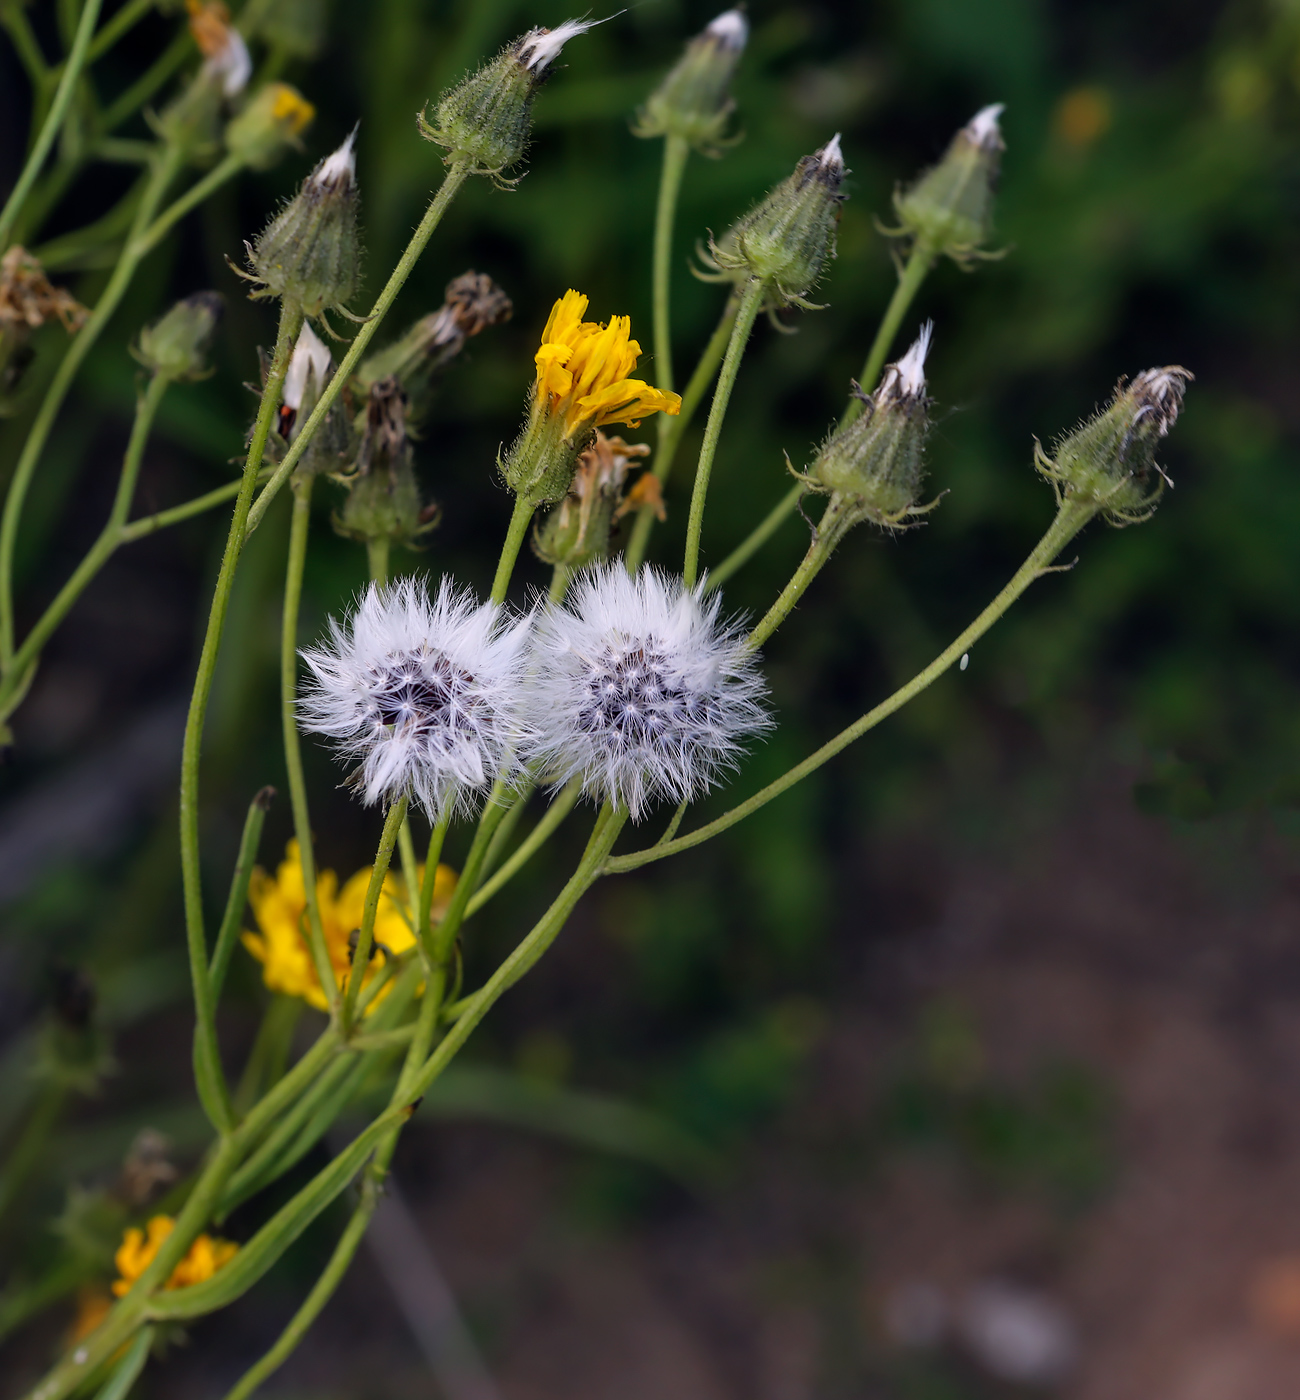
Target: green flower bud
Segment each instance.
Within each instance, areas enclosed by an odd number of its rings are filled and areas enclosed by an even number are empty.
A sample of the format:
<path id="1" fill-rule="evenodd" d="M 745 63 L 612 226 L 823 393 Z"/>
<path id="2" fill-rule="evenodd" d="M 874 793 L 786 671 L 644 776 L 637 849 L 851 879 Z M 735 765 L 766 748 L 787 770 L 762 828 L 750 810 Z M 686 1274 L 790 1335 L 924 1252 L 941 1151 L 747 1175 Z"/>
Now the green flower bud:
<path id="1" fill-rule="evenodd" d="M 276 216 L 249 251 L 249 263 L 260 289 L 254 296 L 274 296 L 299 307 L 305 316 L 316 317 L 329 310 L 346 310 L 346 303 L 356 290 L 359 279 L 360 243 L 357 222 L 359 199 L 355 182 L 354 131 L 335 152 L 318 164 L 294 198 Z"/>
<path id="2" fill-rule="evenodd" d="M 269 4 L 262 6 L 255 29 L 272 49 L 278 49 L 293 57 L 310 59 L 316 57 L 322 48 L 326 34 L 326 6 L 323 0 L 270 0 Z"/>
<path id="3" fill-rule="evenodd" d="M 835 238 L 843 198 L 839 192 L 845 173 L 838 133 L 826 146 L 800 160 L 794 172 L 730 229 L 721 241 L 710 243 L 710 261 L 725 280 L 760 280 L 771 290 L 770 306 L 797 305 L 807 309 L 819 309 L 805 299 L 818 280 L 828 259 L 835 257 Z"/>
<path id="4" fill-rule="evenodd" d="M 522 158 L 530 134 L 532 101 L 566 42 L 594 26 L 594 22 L 569 20 L 552 30 L 536 27 L 509 45 L 496 57 L 439 99 L 432 122 L 421 113 L 418 127 L 425 138 L 446 148 L 448 162 L 467 160 L 473 173 L 499 177 Z"/>
<path id="5" fill-rule="evenodd" d="M 718 155 L 725 144 L 724 132 L 735 104 L 729 90 L 748 37 L 748 24 L 742 12 L 733 8 L 716 17 L 702 32 L 688 43 L 685 53 L 640 110 L 633 132 L 640 137 L 677 135 L 704 154 Z"/>
<path id="6" fill-rule="evenodd" d="M 1059 497 L 1091 504 L 1117 524 L 1136 523 L 1149 517 L 1166 485 L 1173 485 L 1155 459 L 1155 453 L 1181 412 L 1186 385 L 1194 376 L 1179 365 L 1146 370 L 1128 384 L 1121 380 L 1109 406 L 1056 443 L 1053 457 L 1049 457 L 1036 442 L 1036 467 L 1053 482 Z"/>
<path id="7" fill-rule="evenodd" d="M 844 530 L 866 519 L 885 528 L 898 528 L 909 517 L 930 509 L 918 505 L 924 476 L 924 452 L 929 423 L 924 366 L 932 335 L 932 324 L 927 322 L 905 357 L 885 368 L 880 384 L 870 397 L 863 397 L 864 412 L 826 440 L 804 479 L 811 490 L 831 495 L 826 522 L 837 521 Z"/>
<path id="8" fill-rule="evenodd" d="M 417 548 L 422 537 L 437 525 L 437 506 L 422 507 L 418 485 L 414 476 L 411 447 L 406 429 L 404 396 L 395 377 L 376 382 L 367 399 L 364 430 L 353 471 L 340 479 L 348 488 L 348 497 L 332 522 L 340 535 L 365 542 L 384 539 L 411 548 Z"/>
<path id="9" fill-rule="evenodd" d="M 1004 105 L 996 104 L 985 107 L 955 135 L 942 162 L 922 175 L 909 189 L 895 195 L 894 203 L 902 228 L 935 256 L 945 254 L 964 265 L 977 255 L 991 234 L 993 197 L 998 179 L 1000 159 L 1004 147 L 998 120 Z"/>
<path id="10" fill-rule="evenodd" d="M 228 123 L 225 134 L 227 150 L 253 168 L 266 168 L 278 160 L 288 145 L 296 145 L 301 134 L 315 117 L 315 108 L 292 87 L 281 82 L 272 82 L 263 87 L 240 113 Z"/>
<path id="11" fill-rule="evenodd" d="M 646 444 L 629 445 L 617 436 L 608 438 L 598 430 L 593 444 L 579 456 L 569 493 L 548 515 L 534 535 L 533 550 L 545 564 L 562 564 L 575 569 L 607 558 L 614 522 L 633 506 L 623 497 L 628 471 L 635 458 L 648 456 L 650 449 Z"/>
<path id="12" fill-rule="evenodd" d="M 156 374 L 175 381 L 191 381 L 207 377 L 213 371 L 206 363 L 206 355 L 224 308 L 224 298 L 214 290 L 194 294 L 180 301 L 158 321 L 141 332 L 138 345 L 132 352 L 139 361 Z"/>

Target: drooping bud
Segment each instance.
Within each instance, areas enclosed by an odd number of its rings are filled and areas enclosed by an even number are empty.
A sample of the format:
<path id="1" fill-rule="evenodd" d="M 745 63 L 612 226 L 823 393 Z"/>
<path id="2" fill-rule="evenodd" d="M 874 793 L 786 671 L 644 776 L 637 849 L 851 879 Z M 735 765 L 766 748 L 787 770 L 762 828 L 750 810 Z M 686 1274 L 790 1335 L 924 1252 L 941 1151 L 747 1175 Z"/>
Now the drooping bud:
<path id="1" fill-rule="evenodd" d="M 297 306 L 310 318 L 331 310 L 344 310 L 358 284 L 360 271 L 359 200 L 355 179 L 354 130 L 340 147 L 316 166 L 296 195 L 272 221 L 249 251 L 249 264 L 260 289 L 255 296 L 274 296 Z"/>
<path id="2" fill-rule="evenodd" d="M 447 149 L 447 162 L 468 161 L 472 173 L 500 177 L 522 158 L 530 134 L 532 101 L 566 42 L 593 27 L 594 21 L 568 20 L 554 29 L 534 28 L 505 47 L 500 54 L 439 99 L 432 121 L 422 113 L 418 124 L 423 137 Z"/>
<path id="3" fill-rule="evenodd" d="M 433 384 L 459 354 L 467 340 L 489 327 L 507 322 L 514 310 L 510 298 L 486 275 L 468 271 L 447 284 L 444 306 L 415 322 L 398 340 L 364 358 L 351 380 L 353 392 L 365 397 L 375 382 L 391 375 L 397 378 L 408 400 L 407 428 L 417 425 L 427 408 Z"/>
<path id="4" fill-rule="evenodd" d="M 810 489 L 832 496 L 826 519 L 842 520 L 844 529 L 866 519 L 886 528 L 899 528 L 907 518 L 930 508 L 918 505 L 924 476 L 924 451 L 929 423 L 924 366 L 932 335 L 932 323 L 927 322 L 905 357 L 886 367 L 875 393 L 862 399 L 864 412 L 825 441 L 804 479 Z"/>
<path id="5" fill-rule="evenodd" d="M 158 321 L 142 330 L 137 347 L 132 350 L 135 357 L 155 374 L 174 381 L 192 381 L 205 378 L 213 372 L 207 363 L 207 352 L 224 308 L 224 299 L 217 291 L 203 291 L 182 299 Z"/>
<path id="6" fill-rule="evenodd" d="M 724 278 L 736 281 L 758 279 L 769 288 L 769 306 L 797 305 L 807 309 L 819 309 L 805 299 L 818 280 L 828 259 L 835 257 L 836 232 L 844 196 L 839 193 L 846 173 L 838 134 L 822 148 L 800 160 L 794 172 L 730 229 L 720 241 L 710 243 L 711 262 Z"/>
<path id="7" fill-rule="evenodd" d="M 1117 524 L 1135 523 L 1148 517 L 1170 479 L 1155 460 L 1156 452 L 1179 416 L 1187 383 L 1193 379 L 1191 372 L 1177 365 L 1146 370 L 1127 383 L 1121 380 L 1108 407 L 1058 441 L 1051 458 L 1036 444 L 1036 465 L 1054 484 L 1063 499 L 1089 504 Z"/>
<path id="8" fill-rule="evenodd" d="M 902 228 L 934 256 L 945 254 L 963 265 L 978 255 L 991 234 L 993 201 L 1004 144 L 998 122 L 1004 104 L 993 104 L 982 109 L 955 135 L 941 163 L 924 173 L 909 189 L 895 195 L 895 206 Z"/>
<path id="9" fill-rule="evenodd" d="M 552 565 L 561 564 L 576 569 L 607 558 L 614 522 L 626 512 L 624 491 L 630 466 L 652 450 L 645 444 L 628 445 L 620 436 L 608 437 L 598 430 L 593 444 L 580 455 L 569 493 L 548 515 L 534 536 L 533 549 L 542 561 Z"/>
<path id="10" fill-rule="evenodd" d="M 281 156 L 287 146 L 298 144 L 298 138 L 315 117 L 315 107 L 291 86 L 280 82 L 272 82 L 263 87 L 248 104 L 226 127 L 225 140 L 228 151 L 252 167 L 260 169 L 270 166 Z"/>
<path id="11" fill-rule="evenodd" d="M 704 154 L 718 155 L 725 144 L 724 133 L 735 104 L 729 89 L 748 38 L 749 24 L 741 11 L 733 8 L 717 16 L 701 33 L 689 42 L 681 58 L 642 107 L 632 132 L 641 137 L 677 135 Z"/>
<path id="12" fill-rule="evenodd" d="M 404 395 L 397 380 L 392 377 L 374 383 L 367 400 L 364 430 L 353 470 L 339 479 L 348 489 L 348 497 L 334 519 L 335 529 L 343 536 L 365 542 L 384 540 L 416 549 L 422 537 L 437 525 L 437 506 L 423 509 L 412 463 L 412 452 L 406 428 Z"/>

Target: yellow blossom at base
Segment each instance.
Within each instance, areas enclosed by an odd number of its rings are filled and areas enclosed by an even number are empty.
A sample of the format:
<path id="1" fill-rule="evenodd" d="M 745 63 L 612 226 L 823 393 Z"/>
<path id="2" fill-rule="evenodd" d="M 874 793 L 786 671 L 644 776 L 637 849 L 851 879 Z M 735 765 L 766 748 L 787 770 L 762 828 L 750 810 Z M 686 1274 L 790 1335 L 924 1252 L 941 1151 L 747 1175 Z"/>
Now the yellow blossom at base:
<path id="1" fill-rule="evenodd" d="M 265 984 L 271 991 L 302 998 L 317 1009 L 326 1010 L 329 1004 L 317 977 L 306 936 L 306 896 L 298 841 L 290 840 L 274 878 L 259 868 L 254 870 L 249 887 L 249 899 L 260 933 L 244 932 L 243 943 L 262 964 Z M 355 873 L 340 889 L 334 871 L 318 871 L 316 889 L 324 935 L 335 977 L 340 986 L 350 967 L 350 937 L 361 925 L 371 866 Z M 374 926 L 375 953 L 372 968 L 388 953 L 399 954 L 414 946 L 413 917 L 402 878 L 391 870 L 385 879 Z M 456 885 L 455 871 L 444 865 L 436 867 L 432 912 L 435 923 L 445 911 Z"/>
<path id="2" fill-rule="evenodd" d="M 115 1262 L 120 1276 L 112 1285 L 113 1294 L 122 1298 L 153 1260 L 175 1226 L 174 1218 L 160 1214 L 150 1219 L 144 1230 L 134 1227 L 128 1228 L 115 1255 Z M 176 1266 L 163 1288 L 170 1290 L 183 1288 L 209 1279 L 235 1256 L 240 1246 L 234 1242 L 212 1237 L 205 1233 L 197 1237 L 186 1254 Z"/>
<path id="3" fill-rule="evenodd" d="M 617 423 L 636 427 L 643 416 L 660 411 L 673 415 L 680 413 L 681 396 L 654 388 L 645 381 L 627 377 L 635 367 L 642 347 L 630 337 L 630 317 L 616 316 L 607 324 L 583 321 L 589 298 L 571 289 L 554 304 L 534 360 L 537 368 L 535 395 L 538 409 L 563 418 L 566 438 L 598 426 Z"/>

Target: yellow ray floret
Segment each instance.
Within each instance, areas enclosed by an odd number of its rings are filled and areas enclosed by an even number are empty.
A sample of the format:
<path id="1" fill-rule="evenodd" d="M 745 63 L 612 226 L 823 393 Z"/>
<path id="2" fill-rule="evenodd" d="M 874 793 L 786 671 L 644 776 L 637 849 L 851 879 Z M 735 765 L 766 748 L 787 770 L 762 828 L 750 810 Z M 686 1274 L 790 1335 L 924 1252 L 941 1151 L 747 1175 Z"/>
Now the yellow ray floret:
<path id="1" fill-rule="evenodd" d="M 115 1261 L 120 1277 L 111 1285 L 114 1296 L 124 1297 L 137 1278 L 144 1272 L 174 1228 L 175 1222 L 171 1216 L 159 1215 L 148 1220 L 145 1230 L 134 1227 L 126 1229 L 122 1243 L 115 1255 Z M 204 1233 L 197 1237 L 186 1254 L 175 1267 L 164 1287 L 168 1290 L 182 1288 L 208 1280 L 235 1256 L 240 1246 L 234 1242 L 212 1237 Z"/>
<path id="2" fill-rule="evenodd" d="M 274 878 L 259 868 L 252 873 L 248 896 L 260 933 L 244 932 L 243 943 L 262 964 L 265 984 L 271 991 L 302 998 L 322 1011 L 328 1009 L 328 1001 L 318 979 L 306 938 L 306 896 L 298 841 L 290 840 Z M 335 872 L 326 869 L 317 875 L 317 897 L 326 944 L 336 979 L 340 986 L 350 967 L 350 936 L 360 927 L 371 870 L 370 866 L 355 873 L 340 889 Z M 384 881 L 374 927 L 376 968 L 385 953 L 400 954 L 414 945 L 413 920 L 402 878 L 391 871 Z M 454 870 L 440 864 L 435 875 L 433 914 L 435 922 L 445 910 L 457 883 Z"/>
<path id="3" fill-rule="evenodd" d="M 673 415 L 680 413 L 681 399 L 677 394 L 656 389 L 645 381 L 629 377 L 642 350 L 638 342 L 630 338 L 630 317 L 614 316 L 607 325 L 583 320 L 589 298 L 571 289 L 555 303 L 542 335 L 542 343 L 535 357 L 537 372 L 535 391 L 538 407 L 548 413 L 562 415 L 567 438 L 595 427 L 618 423 L 636 427 L 643 416 L 660 411 Z"/>

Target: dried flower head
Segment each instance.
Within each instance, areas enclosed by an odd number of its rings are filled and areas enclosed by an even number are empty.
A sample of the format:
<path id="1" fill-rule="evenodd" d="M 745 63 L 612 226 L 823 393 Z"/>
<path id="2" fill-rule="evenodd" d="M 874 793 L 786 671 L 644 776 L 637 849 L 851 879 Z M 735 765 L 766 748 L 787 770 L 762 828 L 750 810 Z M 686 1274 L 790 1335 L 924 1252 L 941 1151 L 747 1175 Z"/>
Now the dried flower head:
<path id="1" fill-rule="evenodd" d="M 735 765 L 746 739 L 769 727 L 762 701 L 765 689 L 754 652 L 745 646 L 738 625 L 720 619 L 721 601 L 647 566 L 634 579 L 617 563 L 588 570 L 575 581 L 564 606 L 548 606 L 536 619 L 526 713 L 532 730 L 523 751 L 545 779 L 559 786 L 578 776 L 588 796 L 625 807 L 635 821 L 660 797 L 676 802 L 703 796 L 722 771 Z"/>
<path id="2" fill-rule="evenodd" d="M 240 32 L 232 25 L 229 8 L 218 0 L 187 0 L 190 30 L 196 44 L 204 56 L 203 74 L 220 86 L 224 97 L 234 97 L 244 90 L 252 72 L 252 61 L 246 44 Z"/>
<path id="3" fill-rule="evenodd" d="M 422 580 L 406 579 L 388 588 L 370 585 L 349 623 L 331 622 L 330 644 L 301 652 L 314 677 L 299 699 L 301 727 L 336 740 L 339 755 L 359 765 L 348 781 L 370 804 L 411 796 L 436 820 L 453 806 L 467 807 L 508 770 L 519 725 L 516 717 L 526 649 L 526 622 L 510 622 L 494 604 L 478 605 L 469 590 L 458 592 L 445 577 L 432 601 Z"/>
<path id="4" fill-rule="evenodd" d="M 569 493 L 550 514 L 534 538 L 535 551 L 544 562 L 579 568 L 607 557 L 612 526 L 628 509 L 624 492 L 630 468 L 652 451 L 648 444 L 628 444 L 619 436 L 608 437 L 598 429 L 593 444 L 580 454 Z"/>
<path id="5" fill-rule="evenodd" d="M 12 327 L 37 328 L 56 315 L 68 332 L 76 331 L 85 321 L 89 313 L 70 293 L 51 284 L 39 261 L 23 247 L 15 245 L 8 249 L 0 260 L 0 333 Z"/>

